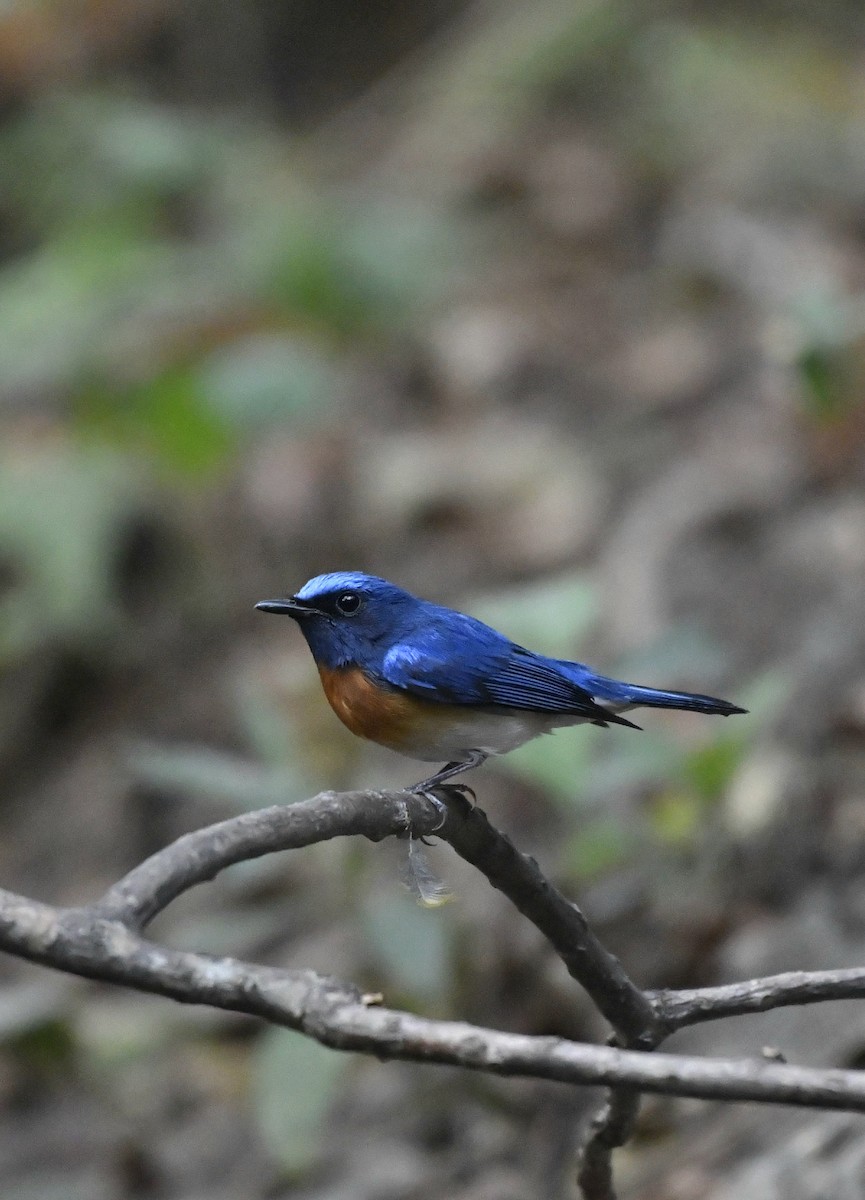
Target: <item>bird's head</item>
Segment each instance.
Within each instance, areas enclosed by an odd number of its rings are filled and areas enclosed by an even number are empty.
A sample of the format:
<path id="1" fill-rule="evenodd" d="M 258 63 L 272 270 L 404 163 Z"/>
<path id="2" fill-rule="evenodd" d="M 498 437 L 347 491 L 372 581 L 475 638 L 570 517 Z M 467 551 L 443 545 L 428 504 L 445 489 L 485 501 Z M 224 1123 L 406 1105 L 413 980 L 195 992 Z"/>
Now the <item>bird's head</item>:
<path id="1" fill-rule="evenodd" d="M 288 615 L 296 619 L 317 663 L 325 667 L 336 668 L 355 663 L 363 665 L 379 655 L 383 656 L 400 633 L 410 627 L 423 603 L 406 591 L 383 579 L 357 572 L 338 572 L 314 577 L 290 598 L 261 601 L 255 607 L 263 611 Z"/>

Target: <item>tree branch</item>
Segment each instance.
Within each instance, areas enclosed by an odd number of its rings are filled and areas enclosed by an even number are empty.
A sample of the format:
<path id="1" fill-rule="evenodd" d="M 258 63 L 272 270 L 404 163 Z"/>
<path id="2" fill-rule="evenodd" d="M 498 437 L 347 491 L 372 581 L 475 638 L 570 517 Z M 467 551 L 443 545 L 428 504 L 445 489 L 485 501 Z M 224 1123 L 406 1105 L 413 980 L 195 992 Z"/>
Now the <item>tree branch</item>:
<path id="1" fill-rule="evenodd" d="M 277 806 L 227 820 L 182 837 L 135 868 L 93 905 L 70 909 L 56 908 L 0 890 L 0 950 L 64 971 L 173 998 L 255 1016 L 300 1031 L 331 1047 L 408 1060 L 445 1063 L 470 1069 L 612 1088 L 585 1149 L 579 1182 L 587 1198 L 605 1200 L 613 1196 L 609 1155 L 632 1134 L 640 1092 L 647 1091 L 702 1098 L 791 1104 L 865 1112 L 865 1074 L 854 1071 L 808 1069 L 756 1060 L 717 1060 L 646 1052 L 672 1031 L 689 1024 L 788 1005 L 865 997 L 865 968 L 790 973 L 713 988 L 641 992 L 592 932 L 579 908 L 550 885 L 536 865 L 453 790 L 444 790 L 445 820 L 430 799 L 401 792 L 327 792 L 295 806 Z M 307 971 L 289 971 L 165 948 L 145 939 L 140 931 L 175 898 L 232 864 L 278 850 L 298 848 L 338 836 L 359 835 L 375 840 L 409 830 L 416 835 L 438 834 L 486 876 L 540 930 L 612 1025 L 618 1040 L 642 1047 L 638 1050 L 515 1034 L 454 1022 L 436 1021 L 377 1006 L 354 986 Z"/>
<path id="2" fill-rule="evenodd" d="M 128 986 L 188 1003 L 197 1003 L 258 1017 L 305 1033 L 336 1049 L 367 1052 L 379 1057 L 455 1065 L 470 1069 L 581 1084 L 625 1085 L 648 1091 L 709 1099 L 744 1100 L 865 1112 L 865 1072 L 812 1069 L 747 1059 L 729 1060 L 630 1051 L 563 1040 L 497 1031 L 461 1022 L 431 1020 L 375 1005 L 352 986 L 306 971 L 288 971 L 166 948 L 146 940 L 118 920 L 109 920 L 89 909 L 58 909 L 0 890 L 0 946 L 13 954 L 85 977 Z"/>
<path id="3" fill-rule="evenodd" d="M 400 791 L 327 792 L 295 805 L 278 805 L 237 816 L 187 834 L 148 858 L 115 884 L 94 907 L 105 917 L 119 920 L 140 931 L 182 893 L 196 885 L 211 880 L 228 866 L 278 851 L 298 849 L 339 836 L 361 835 L 376 841 L 411 830 L 418 836 L 431 834 L 442 820 L 439 812 L 427 798 Z"/>
<path id="4" fill-rule="evenodd" d="M 95 906 L 100 914 L 141 930 L 177 896 L 195 885 L 212 879 L 227 866 L 275 851 L 299 848 L 335 837 L 359 834 L 375 840 L 410 830 L 417 836 L 435 833 L 449 842 L 462 857 L 480 870 L 547 937 L 573 977 L 580 982 L 616 1031 L 647 1045 L 662 1029 L 653 1006 L 629 979 L 617 959 L 604 948 L 589 927 L 581 911 L 546 880 L 534 860 L 519 853 L 507 837 L 491 826 L 485 815 L 452 789 L 441 789 L 447 812 L 443 826 L 440 812 L 425 797 L 404 792 L 325 792 L 306 802 L 247 813 L 188 834 L 149 858 L 112 887 Z"/>
<path id="5" fill-rule="evenodd" d="M 577 1177 L 577 1182 L 586 1200 L 604 1200 L 608 1197 L 614 1197 L 612 1169 L 612 1152 L 627 1142 L 633 1134 L 640 1108 L 640 1092 L 631 1088 L 611 1087 L 603 1106 L 593 1120 L 589 1137 L 584 1145 Z"/>

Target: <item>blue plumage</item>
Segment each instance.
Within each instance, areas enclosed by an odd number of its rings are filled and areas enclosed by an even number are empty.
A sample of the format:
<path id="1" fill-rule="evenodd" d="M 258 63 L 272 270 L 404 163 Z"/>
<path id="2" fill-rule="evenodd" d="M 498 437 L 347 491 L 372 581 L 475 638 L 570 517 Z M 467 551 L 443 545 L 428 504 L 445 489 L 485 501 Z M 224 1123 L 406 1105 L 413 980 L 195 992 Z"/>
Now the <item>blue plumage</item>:
<path id="1" fill-rule="evenodd" d="M 402 688 L 441 703 L 487 706 L 501 706 L 536 712 L 577 714 L 597 723 L 633 724 L 596 704 L 591 692 L 567 674 L 558 662 L 533 653 L 516 644 L 479 622 L 466 617 L 467 627 L 461 627 L 448 619 L 444 629 L 438 627 L 449 610 L 430 605 L 423 628 L 415 632 L 410 641 L 400 641 L 387 652 L 380 668 L 371 665 L 372 674 L 392 686 Z"/>
<path id="2" fill-rule="evenodd" d="M 672 708 L 726 716 L 746 711 L 728 702 L 704 695 L 642 687 L 596 674 L 586 665 L 534 653 L 472 617 L 416 597 L 381 578 L 354 572 L 339 572 L 313 578 L 290 600 L 263 601 L 256 607 L 296 617 L 325 681 L 327 694 L 339 716 L 351 728 L 417 757 L 455 760 L 422 786 L 432 786 L 482 761 L 490 753 L 504 753 L 532 737 L 561 725 L 586 721 L 601 725 L 616 724 L 639 728 L 619 713 L 634 706 Z M 343 685 L 333 682 L 344 672 Z"/>

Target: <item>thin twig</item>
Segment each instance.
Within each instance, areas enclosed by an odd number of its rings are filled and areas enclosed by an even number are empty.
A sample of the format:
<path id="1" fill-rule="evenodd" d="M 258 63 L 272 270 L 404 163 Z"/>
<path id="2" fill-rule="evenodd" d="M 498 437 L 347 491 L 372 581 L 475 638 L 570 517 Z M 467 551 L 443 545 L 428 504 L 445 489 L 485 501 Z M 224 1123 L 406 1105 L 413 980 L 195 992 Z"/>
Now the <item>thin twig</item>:
<path id="1" fill-rule="evenodd" d="M 865 998 L 865 967 L 810 972 L 796 971 L 719 986 L 694 989 L 652 991 L 645 994 L 653 1003 L 665 1027 L 671 1032 L 683 1027 L 738 1015 L 759 1013 L 780 1007 L 811 1004 L 816 1002 Z"/>

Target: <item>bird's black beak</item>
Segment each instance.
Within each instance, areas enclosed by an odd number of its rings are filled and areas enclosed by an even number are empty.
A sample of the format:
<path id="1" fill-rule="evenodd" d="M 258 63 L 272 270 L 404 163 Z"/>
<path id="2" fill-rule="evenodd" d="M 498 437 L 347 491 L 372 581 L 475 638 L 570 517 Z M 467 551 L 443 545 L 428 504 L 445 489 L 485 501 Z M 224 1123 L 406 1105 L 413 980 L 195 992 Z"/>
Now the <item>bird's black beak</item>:
<path id="1" fill-rule="evenodd" d="M 305 616 L 314 615 L 319 612 L 315 607 L 306 602 L 293 598 L 283 599 L 266 600 L 256 603 L 255 608 L 265 612 L 289 615 L 295 619 Z"/>

